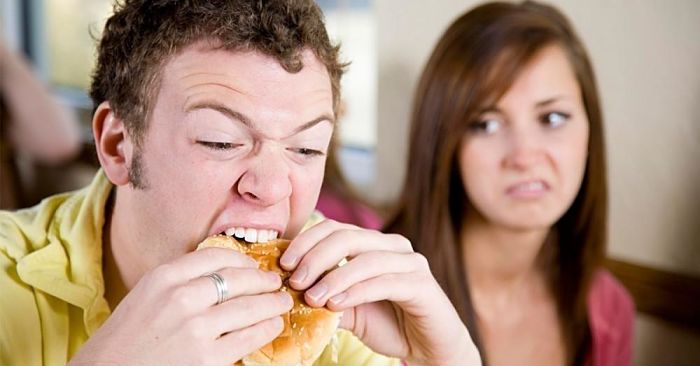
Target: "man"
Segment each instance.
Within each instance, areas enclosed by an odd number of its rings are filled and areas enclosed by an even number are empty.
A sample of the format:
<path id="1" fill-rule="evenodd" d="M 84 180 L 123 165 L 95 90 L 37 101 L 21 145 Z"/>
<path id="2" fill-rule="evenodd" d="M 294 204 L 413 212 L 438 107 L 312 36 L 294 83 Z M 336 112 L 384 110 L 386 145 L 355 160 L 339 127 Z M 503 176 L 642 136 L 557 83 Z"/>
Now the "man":
<path id="1" fill-rule="evenodd" d="M 291 308 L 290 296 L 279 290 L 279 278 L 258 270 L 249 258 L 230 250 L 215 248 L 192 252 L 198 242 L 210 234 L 240 232 L 249 243 L 278 236 L 293 239 L 280 264 L 292 272 L 291 285 L 304 292 L 310 306 L 324 306 L 344 314 L 341 326 L 355 335 L 340 330 L 339 365 L 387 365 L 404 358 L 409 364 L 461 365 L 478 363 L 478 356 L 464 325 L 432 276 L 424 258 L 413 251 L 409 242 L 400 236 L 387 235 L 328 220 L 319 223 L 313 212 L 321 184 L 326 153 L 333 130 L 342 70 L 337 49 L 329 43 L 320 11 L 313 1 L 226 1 L 132 0 L 118 7 L 105 26 L 91 92 L 96 108 L 93 119 L 94 137 L 102 170 L 84 191 L 50 198 L 34 209 L 0 215 L 0 293 L 1 364 L 138 364 L 229 365 L 274 339 L 282 331 L 281 315 Z M 220 301 L 208 273 L 217 272 L 230 289 L 226 301 Z M 346 256 L 347 264 L 324 275 Z"/>

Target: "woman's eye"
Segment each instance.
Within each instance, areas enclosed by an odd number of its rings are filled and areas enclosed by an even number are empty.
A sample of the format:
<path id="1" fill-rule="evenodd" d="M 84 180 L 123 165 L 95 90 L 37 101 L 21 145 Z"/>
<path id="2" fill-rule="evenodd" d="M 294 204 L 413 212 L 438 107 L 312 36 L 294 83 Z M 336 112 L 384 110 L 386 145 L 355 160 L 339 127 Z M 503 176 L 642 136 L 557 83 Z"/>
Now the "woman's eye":
<path id="1" fill-rule="evenodd" d="M 204 146 L 212 150 L 217 150 L 221 151 L 230 150 L 241 146 L 241 144 L 237 144 L 228 142 L 222 142 L 202 141 L 197 141 L 200 145 Z"/>
<path id="2" fill-rule="evenodd" d="M 321 151 L 307 148 L 290 148 L 289 150 L 294 152 L 305 157 L 321 156 L 325 154 Z"/>
<path id="3" fill-rule="evenodd" d="M 562 125 L 570 119 L 570 115 L 562 112 L 550 112 L 542 115 L 540 118 L 541 123 L 545 124 L 552 128 L 558 127 Z"/>
<path id="4" fill-rule="evenodd" d="M 500 121 L 492 119 L 490 120 L 483 120 L 474 122 L 469 125 L 469 130 L 474 133 L 483 134 L 492 134 L 499 130 L 501 126 Z"/>

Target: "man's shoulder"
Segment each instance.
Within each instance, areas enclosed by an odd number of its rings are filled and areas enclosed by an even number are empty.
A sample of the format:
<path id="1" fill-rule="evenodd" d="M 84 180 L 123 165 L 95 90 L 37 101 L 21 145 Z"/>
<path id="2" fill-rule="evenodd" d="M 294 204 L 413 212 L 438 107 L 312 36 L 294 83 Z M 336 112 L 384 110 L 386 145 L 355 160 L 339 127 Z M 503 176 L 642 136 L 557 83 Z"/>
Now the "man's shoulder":
<path id="1" fill-rule="evenodd" d="M 106 198 L 109 194 L 111 187 L 102 173 L 98 172 L 92 183 L 80 190 L 54 195 L 43 200 L 35 206 L 14 211 L 0 211 L 0 251 L 16 261 L 29 254 L 46 246 L 52 237 L 61 238 L 70 233 L 80 232 L 81 226 L 90 225 L 102 222 L 103 218 L 93 217 L 103 215 Z"/>
<path id="2" fill-rule="evenodd" d="M 36 250 L 41 248 L 46 241 L 47 234 L 59 203 L 52 197 L 43 201 L 36 206 L 15 211 L 0 211 L 0 252 L 2 252 L 12 259 L 16 261 Z"/>
<path id="3" fill-rule="evenodd" d="M 84 201 L 86 188 L 78 191 L 63 193 L 48 197 L 35 206 L 14 211 L 0 211 L 0 250 L 13 260 L 18 261 L 25 256 L 45 247 L 52 238 L 62 237 L 66 231 L 76 231 L 77 218 Z"/>
<path id="4" fill-rule="evenodd" d="M 324 215 L 319 211 L 318 210 L 314 210 L 309 217 L 305 223 L 302 229 L 302 231 L 304 231 L 321 222 L 325 220 L 326 219 Z"/>
<path id="5" fill-rule="evenodd" d="M 363 343 L 354 335 L 349 331 L 340 329 L 336 333 L 335 340 L 326 348 L 313 366 L 347 365 L 368 366 L 396 366 L 400 365 L 400 360 L 381 355 L 373 351 Z"/>

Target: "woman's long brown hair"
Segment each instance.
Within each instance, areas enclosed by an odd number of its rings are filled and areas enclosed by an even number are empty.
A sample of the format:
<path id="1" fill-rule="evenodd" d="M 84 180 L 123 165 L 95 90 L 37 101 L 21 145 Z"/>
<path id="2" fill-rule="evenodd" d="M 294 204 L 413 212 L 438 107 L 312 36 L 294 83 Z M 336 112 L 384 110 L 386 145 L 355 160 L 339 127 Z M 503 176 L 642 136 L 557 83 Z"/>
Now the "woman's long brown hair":
<path id="1" fill-rule="evenodd" d="M 551 6 L 528 1 L 519 4 L 495 2 L 478 6 L 455 20 L 440 39 L 423 72 L 415 96 L 411 120 L 410 148 L 405 182 L 396 213 L 386 226 L 387 232 L 398 232 L 410 239 L 415 249 L 427 257 L 435 276 L 457 309 L 485 359 L 462 261 L 463 255 L 459 239 L 465 213 L 472 209 L 459 174 L 457 152 L 468 125 L 475 120 L 481 107 L 495 104 L 503 96 L 535 54 L 546 46 L 557 45 L 565 51 L 577 78 L 589 123 L 588 155 L 582 184 L 572 205 L 554 225 L 543 247 L 551 254 L 545 257 L 549 287 L 556 300 L 560 323 L 566 347 L 567 364 L 580 364 L 590 349 L 590 332 L 586 310 L 587 292 L 593 275 L 604 257 L 607 235 L 607 191 L 602 114 L 593 70 L 583 45 L 564 15 Z"/>

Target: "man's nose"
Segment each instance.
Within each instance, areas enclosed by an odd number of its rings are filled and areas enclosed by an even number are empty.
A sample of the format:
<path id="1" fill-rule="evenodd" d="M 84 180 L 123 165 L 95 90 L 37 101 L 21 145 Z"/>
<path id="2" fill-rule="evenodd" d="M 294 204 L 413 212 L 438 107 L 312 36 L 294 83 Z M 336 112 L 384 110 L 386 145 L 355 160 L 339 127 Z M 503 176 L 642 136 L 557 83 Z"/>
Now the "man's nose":
<path id="1" fill-rule="evenodd" d="M 236 188 L 238 192 L 245 200 L 259 205 L 270 206 L 275 204 L 287 198 L 291 195 L 292 190 L 290 178 L 290 168 L 285 160 L 284 153 L 281 149 L 270 146 L 261 146 L 247 161 L 248 166 L 239 180 Z"/>
<path id="2" fill-rule="evenodd" d="M 545 158 L 546 147 L 542 145 L 544 142 L 536 131 L 532 129 L 522 128 L 515 128 L 510 131 L 508 142 L 508 146 L 507 153 L 503 162 L 506 168 L 518 170 L 526 170 L 539 163 Z"/>

